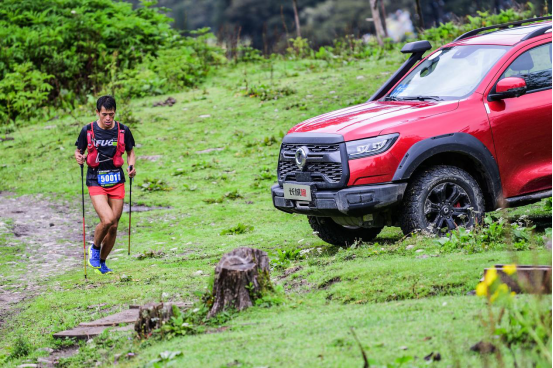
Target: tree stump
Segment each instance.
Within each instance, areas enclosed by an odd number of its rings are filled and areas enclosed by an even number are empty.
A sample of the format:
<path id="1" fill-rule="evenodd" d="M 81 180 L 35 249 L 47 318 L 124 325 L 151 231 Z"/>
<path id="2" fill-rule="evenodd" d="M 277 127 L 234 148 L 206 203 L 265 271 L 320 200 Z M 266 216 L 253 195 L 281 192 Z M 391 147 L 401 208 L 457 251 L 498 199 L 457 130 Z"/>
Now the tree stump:
<path id="1" fill-rule="evenodd" d="M 160 328 L 163 324 L 173 316 L 173 311 L 172 304 L 156 303 L 149 303 L 139 308 L 139 315 L 135 325 L 135 330 L 141 339 L 150 336 L 153 331 Z"/>
<path id="2" fill-rule="evenodd" d="M 224 255 L 215 268 L 215 277 L 213 289 L 213 295 L 214 299 L 212 307 L 207 317 L 210 318 L 228 307 L 233 307 L 240 311 L 253 305 L 254 300 L 259 298 L 264 291 L 272 289 L 269 276 L 269 259 L 266 252 L 255 249 L 244 247 L 240 247 Z"/>

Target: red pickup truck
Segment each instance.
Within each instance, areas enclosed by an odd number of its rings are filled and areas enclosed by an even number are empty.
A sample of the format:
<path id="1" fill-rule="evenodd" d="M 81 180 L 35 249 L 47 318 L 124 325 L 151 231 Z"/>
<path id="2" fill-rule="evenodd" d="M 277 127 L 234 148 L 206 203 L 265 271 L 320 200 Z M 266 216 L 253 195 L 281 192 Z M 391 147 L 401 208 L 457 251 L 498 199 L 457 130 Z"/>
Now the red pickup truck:
<path id="1" fill-rule="evenodd" d="M 271 188 L 274 207 L 285 212 L 305 214 L 314 231 L 326 242 L 339 246 L 350 244 L 356 240 L 369 241 L 375 238 L 384 226 L 400 226 L 405 234 L 420 231 L 437 234 L 461 227 L 471 227 L 482 221 L 483 212 L 503 207 L 524 205 L 552 195 L 552 52 L 551 17 L 532 19 L 473 30 L 422 58 L 431 47 L 429 41 L 419 41 L 406 44 L 401 51 L 412 55 L 366 103 L 317 116 L 294 126 L 283 139 L 278 162 L 278 183 Z"/>

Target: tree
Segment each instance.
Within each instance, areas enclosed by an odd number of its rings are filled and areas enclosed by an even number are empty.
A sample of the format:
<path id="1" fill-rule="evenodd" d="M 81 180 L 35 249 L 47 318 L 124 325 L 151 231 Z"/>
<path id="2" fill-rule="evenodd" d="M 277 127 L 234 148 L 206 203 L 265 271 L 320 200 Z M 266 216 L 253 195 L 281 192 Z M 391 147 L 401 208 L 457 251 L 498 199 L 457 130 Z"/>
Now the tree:
<path id="1" fill-rule="evenodd" d="M 296 26 L 297 37 L 300 38 L 301 38 L 301 33 L 299 17 L 298 12 L 297 4 L 297 0 L 293 0 L 294 17 Z"/>
<path id="2" fill-rule="evenodd" d="M 382 46 L 384 44 L 383 40 L 386 36 L 385 30 L 384 29 L 382 20 L 380 15 L 379 0 L 370 0 L 370 6 L 372 14 L 372 17 L 376 31 L 376 35 L 378 43 Z"/>

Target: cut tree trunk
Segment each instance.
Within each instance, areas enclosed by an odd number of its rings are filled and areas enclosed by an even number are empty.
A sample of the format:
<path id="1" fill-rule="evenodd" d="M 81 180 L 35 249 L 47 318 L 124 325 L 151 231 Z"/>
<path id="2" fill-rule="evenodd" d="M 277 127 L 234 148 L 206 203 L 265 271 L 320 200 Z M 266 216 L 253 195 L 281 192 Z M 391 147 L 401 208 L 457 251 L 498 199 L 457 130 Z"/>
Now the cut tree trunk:
<path id="1" fill-rule="evenodd" d="M 301 32 L 299 18 L 298 10 L 297 5 L 297 0 L 292 0 L 293 2 L 293 6 L 294 14 L 296 29 L 297 37 L 300 38 L 301 38 Z"/>
<path id="2" fill-rule="evenodd" d="M 266 290 L 272 288 L 269 276 L 269 260 L 266 252 L 250 248 L 242 247 L 234 250 L 224 255 L 216 267 L 213 294 L 214 299 L 212 307 L 207 317 L 210 318 L 227 308 L 234 308 L 239 311 L 252 306 L 255 300 Z"/>
<path id="3" fill-rule="evenodd" d="M 135 330 L 141 339 L 142 338 L 149 337 L 154 330 L 158 329 L 168 320 L 173 316 L 173 304 L 155 303 L 149 303 L 140 307 L 138 318 L 135 323 Z"/>
<path id="4" fill-rule="evenodd" d="M 370 6 L 372 14 L 373 21 L 375 27 L 377 40 L 380 46 L 383 46 L 383 40 L 385 37 L 385 32 L 383 27 L 382 24 L 379 7 L 379 0 L 370 0 Z"/>

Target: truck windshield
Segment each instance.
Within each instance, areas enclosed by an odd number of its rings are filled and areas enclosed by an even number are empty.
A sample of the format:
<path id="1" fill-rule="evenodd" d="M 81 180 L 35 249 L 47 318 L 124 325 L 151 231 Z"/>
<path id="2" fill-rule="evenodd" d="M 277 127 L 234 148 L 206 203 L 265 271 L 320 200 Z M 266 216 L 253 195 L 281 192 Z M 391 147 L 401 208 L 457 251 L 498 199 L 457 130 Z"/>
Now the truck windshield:
<path id="1" fill-rule="evenodd" d="M 385 99 L 390 100 L 448 100 L 464 98 L 471 94 L 491 68 L 507 51 L 511 47 L 507 46 L 481 45 L 472 45 L 468 46 L 456 46 L 439 50 L 433 54 L 414 69 L 399 83 Z"/>

